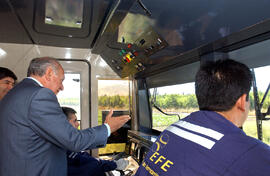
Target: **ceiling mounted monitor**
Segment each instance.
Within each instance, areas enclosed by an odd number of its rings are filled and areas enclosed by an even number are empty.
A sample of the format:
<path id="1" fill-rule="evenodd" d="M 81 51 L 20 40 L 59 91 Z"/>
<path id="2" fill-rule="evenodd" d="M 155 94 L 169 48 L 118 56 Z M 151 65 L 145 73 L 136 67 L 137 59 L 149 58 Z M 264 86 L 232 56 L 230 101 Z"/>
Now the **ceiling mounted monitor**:
<path id="1" fill-rule="evenodd" d="M 35 22 L 34 26 L 35 30 L 39 33 L 51 34 L 54 35 L 70 37 L 79 38 L 84 38 L 90 35 L 90 29 L 92 10 L 92 0 L 71 0 L 73 1 L 67 0 L 40 0 L 36 2 L 35 11 Z"/>
<path id="2" fill-rule="evenodd" d="M 76 28 L 80 28 L 82 27 L 83 13 L 83 0 L 77 0 L 73 1 L 65 0 L 46 0 L 45 17 L 45 24 L 55 25 L 60 26 Z"/>

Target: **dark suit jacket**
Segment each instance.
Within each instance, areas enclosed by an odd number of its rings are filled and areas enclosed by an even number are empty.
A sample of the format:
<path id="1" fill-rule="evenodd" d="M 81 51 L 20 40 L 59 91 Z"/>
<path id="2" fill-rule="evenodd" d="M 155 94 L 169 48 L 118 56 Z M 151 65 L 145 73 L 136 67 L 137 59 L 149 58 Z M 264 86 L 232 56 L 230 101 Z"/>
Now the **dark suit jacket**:
<path id="1" fill-rule="evenodd" d="M 77 130 L 67 121 L 55 95 L 51 90 L 40 86 L 34 81 L 32 79 L 26 78 L 12 89 L 2 100 L 0 104 L 0 176 L 7 176 L 63 176 L 67 175 L 67 170 L 66 151 L 81 151 L 106 145 L 108 130 L 105 125 L 100 126 L 83 130 Z"/>
<path id="2" fill-rule="evenodd" d="M 117 167 L 117 165 L 115 161 L 113 160 L 105 160 L 97 159 L 91 156 L 89 153 L 85 152 L 72 152 L 68 151 L 67 153 L 68 169 L 68 176 L 105 176 L 105 172 L 111 171 L 116 169 Z"/>

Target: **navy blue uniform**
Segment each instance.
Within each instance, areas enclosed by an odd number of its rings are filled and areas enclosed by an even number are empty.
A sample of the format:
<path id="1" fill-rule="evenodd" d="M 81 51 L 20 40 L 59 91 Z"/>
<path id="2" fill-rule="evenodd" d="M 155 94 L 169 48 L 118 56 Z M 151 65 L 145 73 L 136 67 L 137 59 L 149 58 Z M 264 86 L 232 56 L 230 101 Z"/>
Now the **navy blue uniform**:
<path id="1" fill-rule="evenodd" d="M 68 168 L 68 176 L 105 176 L 105 172 L 111 171 L 116 169 L 117 167 L 116 163 L 114 161 L 104 160 L 99 160 L 91 156 L 86 152 L 69 152 L 68 150 L 67 154 Z"/>
<path id="2" fill-rule="evenodd" d="M 191 114 L 187 117 L 175 123 L 162 132 L 159 137 L 150 150 L 142 164 L 137 171 L 136 176 L 159 176 L 167 175 L 170 176 L 270 176 L 270 147 L 258 140 L 248 136 L 244 132 L 222 116 L 215 112 L 209 111 L 199 111 Z"/>

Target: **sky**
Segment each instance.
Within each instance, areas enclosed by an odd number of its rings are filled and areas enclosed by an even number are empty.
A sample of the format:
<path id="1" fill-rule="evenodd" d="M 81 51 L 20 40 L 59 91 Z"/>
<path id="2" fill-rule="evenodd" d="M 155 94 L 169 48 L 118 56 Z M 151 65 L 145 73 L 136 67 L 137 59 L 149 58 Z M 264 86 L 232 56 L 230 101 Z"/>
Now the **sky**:
<path id="1" fill-rule="evenodd" d="M 115 95 L 128 96 L 129 94 L 129 81 L 127 80 L 99 80 L 98 83 L 98 96 L 107 95 Z"/>
<path id="2" fill-rule="evenodd" d="M 80 74 L 65 74 L 65 79 L 63 83 L 64 87 L 64 91 L 60 91 L 57 96 L 59 98 L 66 98 L 64 97 L 72 98 L 76 98 L 80 97 L 80 82 L 77 82 L 72 79 L 79 80 L 80 80 Z"/>
<path id="3" fill-rule="evenodd" d="M 265 66 L 267 67 L 262 67 L 255 69 L 256 82 L 258 90 L 265 92 L 267 88 L 269 83 L 270 83 L 270 66 Z"/>

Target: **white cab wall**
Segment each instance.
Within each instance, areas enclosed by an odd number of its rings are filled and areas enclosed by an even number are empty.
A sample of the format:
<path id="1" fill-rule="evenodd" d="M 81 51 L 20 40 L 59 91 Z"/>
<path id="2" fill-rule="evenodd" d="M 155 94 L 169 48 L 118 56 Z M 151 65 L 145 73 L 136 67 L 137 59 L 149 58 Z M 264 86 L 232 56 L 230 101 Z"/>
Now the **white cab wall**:
<path id="1" fill-rule="evenodd" d="M 26 77 L 27 70 L 30 60 L 37 57 L 50 56 L 55 58 L 68 59 L 82 59 L 90 62 L 91 68 L 91 117 L 91 126 L 96 126 L 98 123 L 98 79 L 114 79 L 119 78 L 105 62 L 102 58 L 97 55 L 91 53 L 91 49 L 77 49 L 54 47 L 35 45 L 20 44 L 0 43 L 0 66 L 9 68 L 14 71 L 17 76 L 19 81 Z M 81 118 L 82 120 L 82 128 L 86 128 L 89 127 L 89 112 L 82 110 Z M 81 64 L 62 64 L 66 72 L 71 72 L 74 70 L 79 70 L 84 71 L 84 68 L 78 68 Z M 90 96 L 86 93 L 89 91 L 84 91 L 82 97 L 83 101 L 90 102 L 85 99 Z M 88 83 L 82 83 L 82 89 L 84 90 L 88 89 Z M 81 107 L 88 110 L 88 107 Z M 83 106 L 86 104 L 82 102 Z"/>

